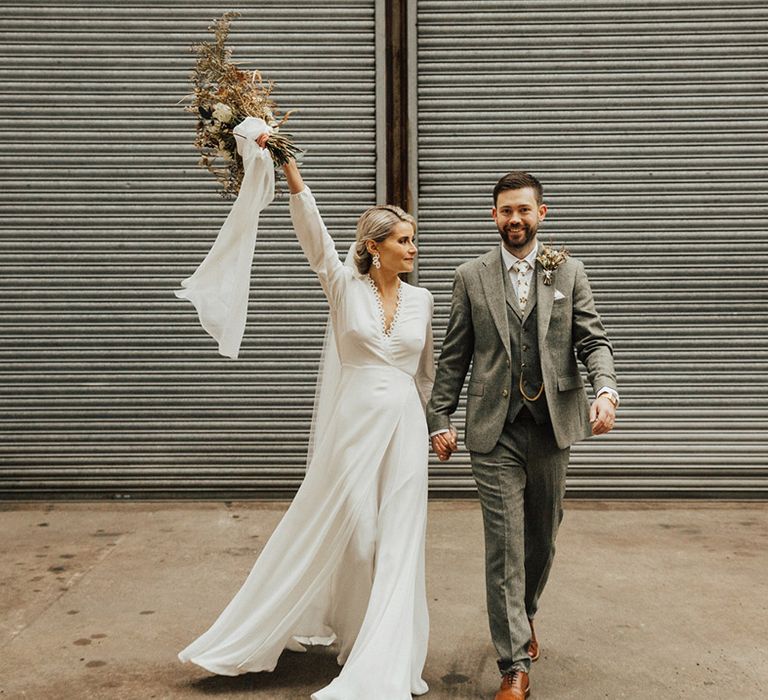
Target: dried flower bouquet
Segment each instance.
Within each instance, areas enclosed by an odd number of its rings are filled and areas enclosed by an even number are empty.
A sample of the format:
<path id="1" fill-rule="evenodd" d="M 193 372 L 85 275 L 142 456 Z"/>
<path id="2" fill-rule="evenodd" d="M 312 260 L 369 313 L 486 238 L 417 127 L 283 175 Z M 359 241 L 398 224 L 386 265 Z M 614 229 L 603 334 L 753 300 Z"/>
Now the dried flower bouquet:
<path id="1" fill-rule="evenodd" d="M 231 20 L 240 14 L 236 12 L 226 12 L 208 28 L 214 33 L 214 41 L 196 44 L 191 48 L 198 56 L 191 78 L 194 90 L 186 110 L 198 116 L 195 144 L 201 155 L 199 165 L 210 171 L 221 185 L 221 196 L 229 199 L 237 196 L 243 179 L 243 161 L 238 153 L 234 129 L 245 117 L 259 117 L 274 129 L 267 143 L 267 148 L 276 164 L 282 165 L 301 151 L 292 140 L 289 134 L 280 133 L 279 129 L 290 116 L 291 111 L 281 117 L 271 96 L 275 84 L 270 81 L 264 82 L 260 72 L 241 69 L 232 61 L 232 51 L 226 44 L 229 35 Z"/>

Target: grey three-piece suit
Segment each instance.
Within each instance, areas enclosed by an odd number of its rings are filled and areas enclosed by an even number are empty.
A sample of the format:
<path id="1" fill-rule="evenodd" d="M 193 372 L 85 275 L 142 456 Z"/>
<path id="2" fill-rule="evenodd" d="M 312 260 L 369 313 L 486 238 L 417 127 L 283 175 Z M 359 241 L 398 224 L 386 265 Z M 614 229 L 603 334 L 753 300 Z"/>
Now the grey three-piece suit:
<path id="1" fill-rule="evenodd" d="M 528 670 L 531 663 L 526 651 L 530 638 L 529 618 L 533 618 L 552 563 L 556 532 L 560 523 L 570 445 L 590 435 L 589 406 L 576 358 L 586 366 L 593 389 L 616 388 L 612 349 L 595 306 L 582 262 L 569 257 L 552 275 L 552 285 L 544 284 L 544 272 L 538 261 L 525 312 L 521 311 L 498 247 L 460 266 L 455 273 L 451 312 L 427 415 L 430 433 L 448 428 L 471 362 L 472 368 L 467 394 L 465 445 L 469 449 L 483 512 L 486 550 L 486 591 L 491 634 L 498 653 L 500 671 Z M 536 396 L 543 384 L 543 391 L 537 401 L 526 400 Z"/>

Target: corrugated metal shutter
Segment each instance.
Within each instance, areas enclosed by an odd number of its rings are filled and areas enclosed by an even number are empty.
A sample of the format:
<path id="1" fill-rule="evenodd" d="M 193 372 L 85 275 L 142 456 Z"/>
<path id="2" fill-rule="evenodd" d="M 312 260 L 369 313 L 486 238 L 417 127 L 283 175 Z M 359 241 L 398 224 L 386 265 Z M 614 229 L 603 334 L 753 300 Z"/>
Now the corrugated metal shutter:
<path id="1" fill-rule="evenodd" d="M 542 179 L 551 211 L 540 237 L 565 244 L 586 263 L 598 304 L 614 344 L 622 398 L 619 427 L 609 437 L 583 442 L 573 453 L 569 485 L 571 494 L 764 497 L 768 492 L 768 284 L 768 190 L 766 186 L 768 115 L 768 9 L 763 2 L 611 1 L 559 0 L 516 3 L 418 0 L 420 282 L 437 294 L 437 343 L 445 332 L 453 268 L 497 243 L 497 233 L 489 217 L 493 184 L 506 169 L 528 169 Z M 471 488 L 467 458 L 458 458 L 447 466 L 433 464 L 434 486 L 460 492 Z"/>
<path id="2" fill-rule="evenodd" d="M 199 0 L 154 3 L 54 2 L 3 4 L 0 133 L 5 143 L 0 158 L 3 176 L 0 327 L 2 331 L 0 495 L 15 497 L 105 495 L 272 494 L 294 491 L 303 472 L 316 369 L 326 314 L 325 300 L 292 235 L 285 194 L 264 216 L 257 248 L 248 327 L 239 362 L 219 358 L 214 343 L 200 327 L 192 305 L 174 298 L 173 291 L 203 258 L 230 206 L 217 197 L 211 176 L 197 168 L 192 119 L 176 102 L 189 92 L 188 75 L 194 61 L 188 46 L 209 36 L 205 28 L 222 10 Z M 278 104 L 299 110 L 290 129 L 307 150 L 305 175 L 341 248 L 347 249 L 358 213 L 375 202 L 375 0 L 341 0 L 337 2 L 241 3 L 232 38 L 238 60 L 278 82 Z"/>

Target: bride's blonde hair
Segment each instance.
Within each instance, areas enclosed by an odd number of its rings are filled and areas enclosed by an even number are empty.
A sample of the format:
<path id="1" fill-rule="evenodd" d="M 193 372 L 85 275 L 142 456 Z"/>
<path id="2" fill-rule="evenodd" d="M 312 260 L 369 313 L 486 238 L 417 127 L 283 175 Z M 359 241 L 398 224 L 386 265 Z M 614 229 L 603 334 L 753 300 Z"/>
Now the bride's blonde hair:
<path id="1" fill-rule="evenodd" d="M 416 229 L 416 221 L 412 216 L 396 205 L 377 205 L 366 210 L 360 217 L 357 223 L 356 236 L 357 245 L 355 249 L 354 261 L 360 274 L 366 274 L 370 269 L 372 262 L 372 257 L 367 248 L 367 241 L 381 242 L 389 236 L 394 226 L 400 222 L 406 222 L 412 225 L 415 233 Z"/>

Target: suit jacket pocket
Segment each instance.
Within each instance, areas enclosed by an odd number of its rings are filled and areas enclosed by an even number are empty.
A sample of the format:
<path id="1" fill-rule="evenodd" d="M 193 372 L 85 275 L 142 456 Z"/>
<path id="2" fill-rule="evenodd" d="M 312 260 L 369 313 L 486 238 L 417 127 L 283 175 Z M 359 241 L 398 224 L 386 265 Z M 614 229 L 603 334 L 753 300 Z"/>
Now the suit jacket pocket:
<path id="1" fill-rule="evenodd" d="M 575 374 L 559 377 L 557 382 L 558 390 L 562 392 L 583 388 L 583 382 L 580 374 Z"/>
<path id="2" fill-rule="evenodd" d="M 484 395 L 484 382 L 470 381 L 468 385 L 467 391 L 469 395 L 480 396 Z"/>

